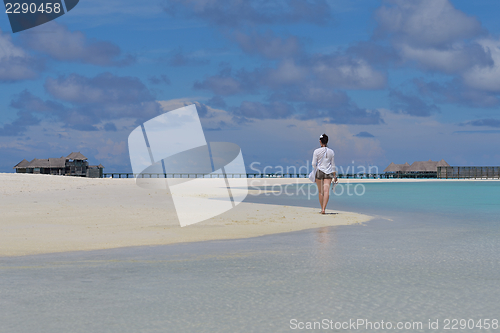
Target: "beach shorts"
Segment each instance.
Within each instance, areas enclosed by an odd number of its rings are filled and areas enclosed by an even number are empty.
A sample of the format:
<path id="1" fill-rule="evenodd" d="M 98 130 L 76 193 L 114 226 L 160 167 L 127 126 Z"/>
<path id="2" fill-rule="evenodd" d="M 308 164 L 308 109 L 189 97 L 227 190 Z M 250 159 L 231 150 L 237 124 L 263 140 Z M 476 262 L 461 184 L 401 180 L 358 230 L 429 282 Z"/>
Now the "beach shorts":
<path id="1" fill-rule="evenodd" d="M 319 180 L 328 179 L 333 179 L 334 177 L 333 173 L 329 174 L 325 174 L 323 171 L 319 170 L 317 170 L 316 175 L 316 179 L 321 179 Z"/>

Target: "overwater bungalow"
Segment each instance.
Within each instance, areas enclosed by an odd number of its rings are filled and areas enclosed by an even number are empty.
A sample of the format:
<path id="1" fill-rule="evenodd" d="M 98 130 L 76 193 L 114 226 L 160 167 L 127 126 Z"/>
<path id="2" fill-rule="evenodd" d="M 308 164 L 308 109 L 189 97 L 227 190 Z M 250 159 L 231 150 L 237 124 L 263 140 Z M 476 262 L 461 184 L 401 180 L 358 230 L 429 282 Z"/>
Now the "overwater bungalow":
<path id="1" fill-rule="evenodd" d="M 57 158 L 39 159 L 36 158 L 29 162 L 25 158 L 15 166 L 16 173 L 21 173 L 42 174 L 71 176 L 97 178 L 102 178 L 104 166 L 100 164 L 97 166 L 93 165 L 89 165 L 88 160 L 84 155 L 79 152 L 73 152 L 66 157 Z"/>
<path id="2" fill-rule="evenodd" d="M 436 178 L 437 176 L 438 167 L 444 167 L 450 165 L 443 159 L 439 161 L 414 161 L 411 165 L 407 163 L 399 164 L 391 163 L 384 171 L 388 178 L 420 178 L 425 177 L 432 178 Z"/>

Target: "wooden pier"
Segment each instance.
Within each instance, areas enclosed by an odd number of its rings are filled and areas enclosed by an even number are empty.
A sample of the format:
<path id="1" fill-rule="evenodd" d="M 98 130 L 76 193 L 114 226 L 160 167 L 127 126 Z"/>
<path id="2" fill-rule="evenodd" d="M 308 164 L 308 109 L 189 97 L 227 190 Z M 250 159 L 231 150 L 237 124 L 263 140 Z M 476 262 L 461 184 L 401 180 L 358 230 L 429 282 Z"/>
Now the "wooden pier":
<path id="1" fill-rule="evenodd" d="M 500 179 L 500 167 L 464 167 L 449 166 L 445 167 L 438 167 L 438 172 L 407 172 L 393 173 L 365 174 L 361 173 L 357 174 L 338 174 L 338 179 L 431 179 Z M 217 173 L 211 174 L 189 173 L 143 173 L 139 174 L 127 173 L 104 173 L 102 178 L 225 178 L 307 178 L 309 174 L 280 174 L 248 173 L 244 174 L 236 173 Z"/>
<path id="2" fill-rule="evenodd" d="M 225 175 L 228 178 L 307 178 L 309 174 L 280 174 L 248 173 L 244 174 L 236 173 L 225 173 L 227 174 L 220 173 L 212 174 L 188 173 L 143 173 L 139 174 L 127 173 L 104 173 L 103 178 L 224 178 Z M 339 174 L 337 178 L 350 179 L 370 179 L 391 178 L 384 174 Z"/>
<path id="3" fill-rule="evenodd" d="M 437 174 L 437 179 L 500 179 L 500 166 L 488 166 L 484 167 L 478 166 L 447 166 L 445 167 L 438 167 Z"/>

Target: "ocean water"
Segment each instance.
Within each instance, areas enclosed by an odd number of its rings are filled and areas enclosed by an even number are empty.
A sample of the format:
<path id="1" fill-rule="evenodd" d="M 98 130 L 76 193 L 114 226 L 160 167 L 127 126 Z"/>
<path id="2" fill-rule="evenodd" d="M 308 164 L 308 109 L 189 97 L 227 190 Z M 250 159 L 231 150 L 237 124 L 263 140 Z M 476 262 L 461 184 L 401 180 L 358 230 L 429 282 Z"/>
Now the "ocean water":
<path id="1" fill-rule="evenodd" d="M 348 185 L 340 184 L 336 189 L 327 208 L 376 214 L 415 213 L 427 213 L 444 215 L 455 214 L 465 214 L 469 217 L 479 214 L 483 220 L 489 216 L 493 217 L 500 212 L 500 182 L 494 181 L 479 181 L 475 182 L 453 181 L 434 182 L 383 183 L 353 184 Z M 279 194 L 279 188 L 267 187 L 267 189 L 278 191 L 276 195 L 272 194 L 249 197 L 247 201 L 265 203 L 290 204 L 304 206 L 319 207 L 316 192 L 316 184 L 292 185 L 286 190 L 290 195 L 286 195 L 284 188 Z"/>
<path id="2" fill-rule="evenodd" d="M 500 182 L 430 182 L 426 183 L 387 183 L 365 184 L 364 195 L 333 195 L 329 208 L 370 214 L 377 217 L 364 225 L 332 227 L 246 239 L 32 256 L 0 259 L 0 332 L 324 332 L 449 332 L 499 332 L 500 313 Z M 317 199 L 289 188 L 294 195 L 250 196 L 246 201 L 287 205 L 317 206 Z"/>

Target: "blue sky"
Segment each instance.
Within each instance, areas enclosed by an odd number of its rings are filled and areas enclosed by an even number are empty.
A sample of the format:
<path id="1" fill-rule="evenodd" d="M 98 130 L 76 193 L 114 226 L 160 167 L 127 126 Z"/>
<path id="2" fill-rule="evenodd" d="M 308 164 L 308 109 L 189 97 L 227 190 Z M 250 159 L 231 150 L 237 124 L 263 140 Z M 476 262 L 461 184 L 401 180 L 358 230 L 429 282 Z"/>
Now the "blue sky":
<path id="1" fill-rule="evenodd" d="M 234 142 L 241 146 L 246 165 L 257 162 L 262 166 L 304 166 L 323 132 L 329 134 L 337 165 L 376 165 L 382 169 L 390 163 L 445 159 L 450 165 L 500 165 L 500 115 L 500 23 L 496 17 L 500 4 L 494 0 L 466 1 L 431 0 L 343 1 L 312 0 L 274 1 L 169 0 L 144 2 L 82 0 L 72 11 L 54 21 L 13 35 L 6 14 L 0 16 L 0 172 L 9 172 L 22 159 L 58 157 L 80 150 L 93 163 L 102 163 L 108 172 L 131 172 L 127 143 L 128 134 L 139 124 L 161 113 L 196 102 L 208 141 Z"/>

